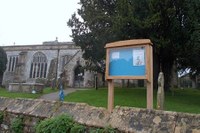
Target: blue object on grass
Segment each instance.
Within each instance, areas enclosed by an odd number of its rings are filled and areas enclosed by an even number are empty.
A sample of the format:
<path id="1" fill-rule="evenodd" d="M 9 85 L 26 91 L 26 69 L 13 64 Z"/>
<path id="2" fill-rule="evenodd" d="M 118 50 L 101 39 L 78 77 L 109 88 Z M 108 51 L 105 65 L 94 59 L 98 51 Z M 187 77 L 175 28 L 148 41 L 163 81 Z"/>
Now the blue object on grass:
<path id="1" fill-rule="evenodd" d="M 60 101 L 64 101 L 64 93 L 62 85 L 60 85 L 59 98 Z"/>

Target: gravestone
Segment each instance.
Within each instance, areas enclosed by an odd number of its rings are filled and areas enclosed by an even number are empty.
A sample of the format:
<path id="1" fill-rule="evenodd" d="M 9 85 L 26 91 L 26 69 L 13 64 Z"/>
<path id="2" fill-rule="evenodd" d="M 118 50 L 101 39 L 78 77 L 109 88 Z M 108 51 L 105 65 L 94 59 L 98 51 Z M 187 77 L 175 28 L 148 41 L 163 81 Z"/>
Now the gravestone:
<path id="1" fill-rule="evenodd" d="M 163 72 L 160 72 L 159 75 L 158 80 L 158 84 L 157 99 L 157 109 L 162 110 L 164 109 L 164 76 Z"/>

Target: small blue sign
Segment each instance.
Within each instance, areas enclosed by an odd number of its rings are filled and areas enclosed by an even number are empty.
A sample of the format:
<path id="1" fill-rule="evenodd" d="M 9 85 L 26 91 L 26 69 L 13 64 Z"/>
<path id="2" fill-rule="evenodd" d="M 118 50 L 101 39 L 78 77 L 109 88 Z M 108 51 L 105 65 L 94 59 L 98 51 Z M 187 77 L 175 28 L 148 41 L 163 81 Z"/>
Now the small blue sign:
<path id="1" fill-rule="evenodd" d="M 146 52 L 145 47 L 128 47 L 124 48 L 112 48 L 110 49 L 109 62 L 109 76 L 145 76 L 146 72 L 146 67 L 145 50 Z"/>

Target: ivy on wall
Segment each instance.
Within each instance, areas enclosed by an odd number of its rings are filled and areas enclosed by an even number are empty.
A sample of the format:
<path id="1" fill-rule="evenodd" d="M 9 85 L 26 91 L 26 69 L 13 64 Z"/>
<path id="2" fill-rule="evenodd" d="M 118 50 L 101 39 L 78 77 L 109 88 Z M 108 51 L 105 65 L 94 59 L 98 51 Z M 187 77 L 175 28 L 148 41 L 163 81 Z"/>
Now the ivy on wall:
<path id="1" fill-rule="evenodd" d="M 79 124 L 74 121 L 71 117 L 65 114 L 63 114 L 56 117 L 48 119 L 46 119 L 40 122 L 36 127 L 36 133 L 65 133 L 63 132 L 72 133 L 116 133 L 118 132 L 114 129 L 110 127 L 102 128 L 89 128 L 84 125 Z"/>
<path id="2" fill-rule="evenodd" d="M 23 116 L 19 116 L 19 117 L 14 118 L 11 123 L 11 128 L 12 132 L 17 133 L 22 133 L 23 131 L 24 126 L 23 121 Z"/>
<path id="3" fill-rule="evenodd" d="M 1 125 L 3 121 L 4 113 L 2 112 L 0 112 L 0 123 Z"/>

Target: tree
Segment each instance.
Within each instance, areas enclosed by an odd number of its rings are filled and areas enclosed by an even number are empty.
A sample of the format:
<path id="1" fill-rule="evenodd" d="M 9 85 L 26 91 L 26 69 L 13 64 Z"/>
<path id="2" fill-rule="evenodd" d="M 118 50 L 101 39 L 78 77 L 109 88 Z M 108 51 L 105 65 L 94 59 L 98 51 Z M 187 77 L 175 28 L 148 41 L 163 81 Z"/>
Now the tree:
<path id="1" fill-rule="evenodd" d="M 1 46 L 0 48 L 0 82 L 2 82 L 2 80 L 3 74 L 6 69 L 7 60 L 7 56 L 5 52 Z"/>
<path id="2" fill-rule="evenodd" d="M 154 74 L 155 84 L 157 83 L 157 79 L 160 66 L 165 75 L 165 89 L 169 89 L 171 80 L 171 73 L 174 64 L 178 64 L 180 68 L 187 67 L 191 64 L 197 61 L 191 60 L 191 56 L 198 58 L 199 53 L 196 51 L 197 47 L 193 46 L 192 43 L 193 38 L 195 38 L 196 45 L 199 46 L 199 41 L 196 37 L 199 33 L 198 26 L 199 28 L 199 14 L 197 15 L 193 12 L 199 12 L 200 7 L 200 2 L 197 0 L 193 1 L 189 0 L 161 0 L 113 0 L 109 1 L 103 0 L 80 0 L 81 9 L 78 9 L 78 14 L 82 19 L 78 18 L 74 13 L 68 23 L 68 24 L 72 29 L 72 34 L 73 40 L 77 45 L 81 47 L 84 52 L 83 56 L 88 62 L 89 66 L 95 65 L 94 66 L 103 72 L 102 65 L 98 65 L 105 60 L 105 54 L 104 45 L 109 42 L 120 40 L 139 38 L 149 38 L 153 41 L 154 55 Z M 191 55 L 186 57 L 185 50 L 190 50 L 186 52 Z M 193 64 L 195 72 L 198 68 Z"/>
<path id="3" fill-rule="evenodd" d="M 183 52 L 180 52 L 179 54 L 178 63 L 179 61 L 178 68 L 183 71 L 188 70 L 189 70 L 189 73 L 192 80 L 196 82 L 196 76 L 199 76 L 200 72 L 200 64 L 199 60 L 200 54 L 200 17 L 200 11 L 199 7 L 200 5 L 200 1 L 196 0 L 192 1 L 188 1 L 191 3 L 186 6 L 187 9 L 193 9 L 188 11 L 187 13 L 187 17 L 185 14 L 185 19 L 190 22 L 187 24 L 189 35 L 190 35 L 188 41 L 184 46 L 179 49 Z M 187 51 L 189 50 L 193 52 L 191 52 Z"/>
<path id="4" fill-rule="evenodd" d="M 111 35 L 113 34 L 111 29 L 112 29 L 111 25 L 112 21 L 112 17 L 108 18 L 113 15 L 113 11 L 115 7 L 114 3 L 111 1 L 105 1 L 99 0 L 101 1 L 95 0 L 81 0 L 80 3 L 82 5 L 81 9 L 78 9 L 78 13 L 81 17 L 83 21 L 80 20 L 76 15 L 77 14 L 73 14 L 71 19 L 68 21 L 68 25 L 72 28 L 72 34 L 73 40 L 76 44 L 77 45 L 81 47 L 81 48 L 84 52 L 83 56 L 87 61 L 87 68 L 90 69 L 103 73 L 105 68 L 105 62 L 104 64 L 105 54 L 104 44 L 111 40 L 115 41 L 114 40 Z"/>

